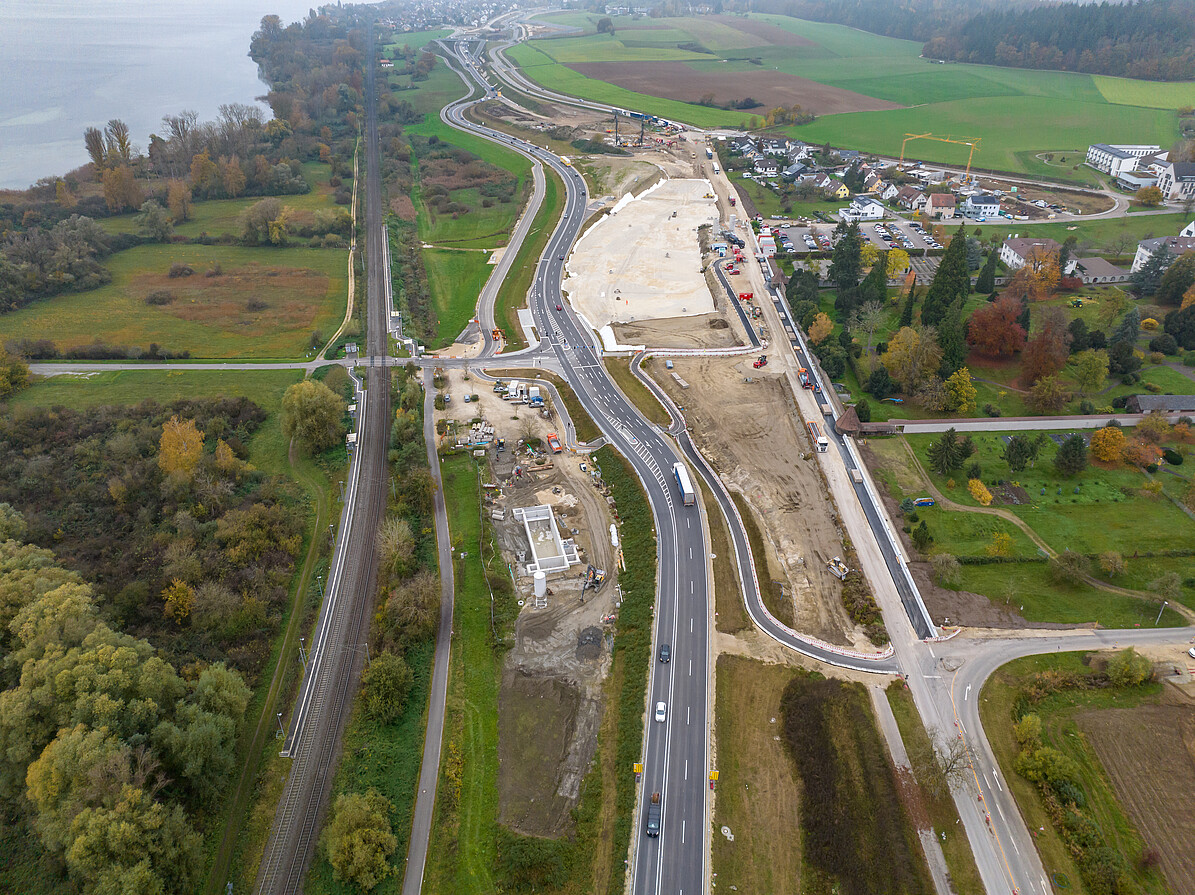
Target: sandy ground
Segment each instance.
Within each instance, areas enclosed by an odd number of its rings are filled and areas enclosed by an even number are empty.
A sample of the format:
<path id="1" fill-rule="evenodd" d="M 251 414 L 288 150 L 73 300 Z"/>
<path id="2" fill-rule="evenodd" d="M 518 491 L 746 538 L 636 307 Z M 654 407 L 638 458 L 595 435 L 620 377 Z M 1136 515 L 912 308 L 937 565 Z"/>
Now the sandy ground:
<path id="1" fill-rule="evenodd" d="M 495 428 L 495 435 L 506 439 L 506 452 L 487 451 L 496 488 L 487 489 L 485 506 L 494 540 L 509 564 L 522 609 L 516 622 L 513 646 L 506 654 L 499 696 L 499 798 L 502 823 L 529 835 L 558 836 L 568 832 L 570 815 L 595 752 L 602 713 L 602 683 L 612 662 L 610 618 L 615 611 L 616 556 L 609 540 L 609 526 L 613 520 L 606 498 L 589 473 L 592 461 L 585 455 L 532 453 L 519 446 L 520 439 L 542 437 L 557 428 L 557 418 L 525 406 L 507 404 L 493 392 L 493 384 L 458 370 L 447 370 L 443 392 L 453 396 L 449 406 L 436 417 L 468 425 L 479 416 Z M 575 540 L 582 563 L 548 577 L 546 606 L 537 608 L 530 576 L 518 556 L 531 557 L 523 525 L 512 516 L 514 507 L 550 505 L 561 537 Z M 607 572 L 607 580 L 600 590 L 582 592 L 583 577 L 589 563 Z M 477 402 L 464 403 L 464 394 L 477 394 Z"/>
<path id="2" fill-rule="evenodd" d="M 668 180 L 591 226 L 576 244 L 567 264 L 568 276 L 564 283 L 570 302 L 595 330 L 614 322 L 626 323 L 649 319 L 713 313 L 715 307 L 703 275 L 697 228 L 715 221 L 716 211 L 708 183 L 700 180 Z"/>
<path id="3" fill-rule="evenodd" d="M 652 347 L 685 348 L 707 348 L 728 347 L 741 344 L 739 335 L 735 328 L 730 327 L 722 314 L 715 313 L 692 317 L 666 318 L 629 324 L 615 324 L 612 329 L 621 344 L 640 344 Z"/>
<path id="4" fill-rule="evenodd" d="M 646 367 L 684 411 L 694 439 L 726 485 L 746 496 L 769 545 L 769 568 L 793 603 L 796 629 L 831 642 L 870 648 L 868 641 L 854 626 L 841 603 L 841 583 L 826 569 L 826 560 L 842 554 L 841 533 L 785 379 L 752 368 L 750 359 L 674 359 L 674 371 L 691 385 L 683 390 L 658 361 L 649 361 Z"/>

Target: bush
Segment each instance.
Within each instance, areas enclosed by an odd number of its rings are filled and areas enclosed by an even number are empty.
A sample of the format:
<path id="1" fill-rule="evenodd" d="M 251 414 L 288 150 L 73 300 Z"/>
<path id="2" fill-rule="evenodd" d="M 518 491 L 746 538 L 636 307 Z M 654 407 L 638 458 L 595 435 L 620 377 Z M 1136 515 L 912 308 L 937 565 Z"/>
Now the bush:
<path id="1" fill-rule="evenodd" d="M 1137 653 L 1132 647 L 1115 653 L 1108 662 L 1106 671 L 1110 682 L 1117 687 L 1131 687 L 1140 686 L 1152 680 L 1154 672 L 1153 664 L 1148 658 Z"/>
<path id="2" fill-rule="evenodd" d="M 402 712 L 412 679 L 412 672 L 402 657 L 389 652 L 383 652 L 372 661 L 362 677 L 363 704 L 370 717 L 380 724 L 388 724 L 395 720 Z"/>
<path id="3" fill-rule="evenodd" d="M 984 404 L 983 411 L 988 417 L 997 418 L 1002 415 L 1001 409 L 997 406 L 989 402 Z"/>
<path id="4" fill-rule="evenodd" d="M 1151 352 L 1156 352 L 1165 355 L 1175 355 L 1178 351 L 1178 346 L 1177 341 L 1174 336 L 1167 332 L 1152 339 L 1149 343 L 1149 348 Z"/>
<path id="5" fill-rule="evenodd" d="M 174 294 L 166 290 L 155 290 L 146 296 L 145 301 L 148 305 L 155 306 L 164 306 L 172 303 L 175 299 Z"/>
<path id="6" fill-rule="evenodd" d="M 982 505 L 987 507 L 991 504 L 993 499 L 991 493 L 980 479 L 976 478 L 970 478 L 968 482 L 968 489 L 974 499 Z"/>
<path id="7" fill-rule="evenodd" d="M 1177 466 L 1182 464 L 1184 459 L 1183 456 L 1173 449 L 1167 448 L 1163 450 L 1163 459 L 1171 465 Z"/>
<path id="8" fill-rule="evenodd" d="M 393 871 L 388 859 L 397 847 L 397 840 L 392 832 L 389 818 L 394 806 L 376 790 L 371 789 L 365 793 L 344 794 L 337 797 L 333 806 L 330 819 L 321 842 L 337 880 L 350 882 L 366 890 L 372 889 Z"/>
<path id="9" fill-rule="evenodd" d="M 935 582 L 941 586 L 953 588 L 957 585 L 961 572 L 961 565 L 956 557 L 947 553 L 940 553 L 932 555 L 931 560 Z"/>
<path id="10" fill-rule="evenodd" d="M 1081 554 L 1069 550 L 1065 550 L 1049 560 L 1049 577 L 1057 583 L 1076 585 L 1081 583 L 1088 570 L 1088 559 Z"/>
<path id="11" fill-rule="evenodd" d="M 184 263 L 178 262 L 173 262 L 168 273 L 169 278 L 189 277 L 194 274 L 194 269 L 190 266 Z"/>

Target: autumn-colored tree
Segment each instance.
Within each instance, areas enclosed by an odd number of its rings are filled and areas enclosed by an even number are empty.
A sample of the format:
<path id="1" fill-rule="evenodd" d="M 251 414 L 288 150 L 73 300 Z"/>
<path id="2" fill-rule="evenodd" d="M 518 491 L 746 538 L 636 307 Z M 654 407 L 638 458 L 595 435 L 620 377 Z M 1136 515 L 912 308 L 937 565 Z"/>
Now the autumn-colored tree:
<path id="1" fill-rule="evenodd" d="M 861 247 L 860 256 L 862 267 L 871 268 L 880 260 L 881 255 L 880 251 L 874 244 L 869 241 L 865 241 Z"/>
<path id="2" fill-rule="evenodd" d="M 102 132 L 96 127 L 87 127 L 84 132 L 85 147 L 88 153 L 97 176 L 101 176 L 107 165 L 107 152 Z"/>
<path id="3" fill-rule="evenodd" d="M 1135 439 L 1124 447 L 1123 456 L 1125 462 L 1143 468 L 1157 462 L 1161 455 L 1161 450 L 1156 445 L 1141 439 Z"/>
<path id="4" fill-rule="evenodd" d="M 833 323 L 825 313 L 818 312 L 809 328 L 809 340 L 815 345 L 819 345 L 829 336 L 833 329 Z"/>
<path id="5" fill-rule="evenodd" d="M 1126 566 L 1125 562 L 1121 554 L 1116 551 L 1105 551 L 1098 556 L 1098 563 L 1101 570 L 1108 578 L 1115 577 L 1124 573 Z"/>
<path id="6" fill-rule="evenodd" d="M 1150 413 L 1139 421 L 1135 429 L 1136 435 L 1155 444 L 1162 442 L 1170 436 L 1172 429 L 1171 425 L 1164 415 L 1160 413 Z"/>
<path id="7" fill-rule="evenodd" d="M 1025 346 L 1026 332 L 1017 322 L 1021 310 L 1020 301 L 1006 294 L 996 301 L 982 305 L 972 314 L 969 320 L 967 342 L 979 353 L 993 357 L 1010 356 Z"/>
<path id="8" fill-rule="evenodd" d="M 160 441 L 158 462 L 160 467 L 167 475 L 180 480 L 188 481 L 192 478 L 203 453 L 204 433 L 198 429 L 194 419 L 182 421 L 175 415 L 164 424 Z"/>
<path id="9" fill-rule="evenodd" d="M 888 249 L 886 256 L 886 272 L 888 279 L 894 279 L 909 269 L 910 261 L 908 253 L 902 249 L 896 248 Z"/>
<path id="10" fill-rule="evenodd" d="M 1045 414 L 1058 412 L 1064 407 L 1070 395 L 1057 373 L 1041 377 L 1032 387 L 1027 402 L 1036 412 Z"/>
<path id="11" fill-rule="evenodd" d="M 173 220 L 177 224 L 190 219 L 192 204 L 192 195 L 190 187 L 184 182 L 180 180 L 171 180 L 168 185 L 167 196 L 167 204 Z"/>
<path id="12" fill-rule="evenodd" d="M 4 347 L 0 347 L 0 400 L 28 386 L 30 379 L 30 370 L 23 358 L 18 355 L 12 354 Z"/>
<path id="13" fill-rule="evenodd" d="M 189 183 L 193 191 L 203 196 L 211 197 L 217 193 L 221 187 L 219 165 L 209 157 L 209 153 L 205 150 L 193 156 L 190 168 Z"/>
<path id="14" fill-rule="evenodd" d="M 971 375 L 968 368 L 964 366 L 948 377 L 945 381 L 945 387 L 947 395 L 947 408 L 965 417 L 975 412 L 977 404 L 977 391 L 973 384 Z"/>
<path id="15" fill-rule="evenodd" d="M 1117 463 L 1123 458 L 1126 442 L 1126 438 L 1121 428 L 1113 426 L 1108 426 L 1099 429 L 1091 435 L 1090 447 L 1091 455 L 1102 462 L 1111 463 Z"/>
<path id="16" fill-rule="evenodd" d="M 899 383 L 906 392 L 914 392 L 928 379 L 935 376 L 941 360 L 941 350 L 936 341 L 936 334 L 931 326 L 919 331 L 909 327 L 902 327 L 889 341 L 887 350 L 880 359 L 891 377 Z"/>
<path id="17" fill-rule="evenodd" d="M 1182 296 L 1180 309 L 1185 309 L 1195 304 L 1195 285 L 1192 285 Z"/>
<path id="18" fill-rule="evenodd" d="M 1046 308 L 1040 316 L 1036 332 L 1028 342 L 1023 353 L 1022 378 L 1026 383 L 1032 384 L 1044 377 L 1053 375 L 1063 369 L 1069 357 L 1069 346 L 1071 337 L 1065 312 L 1059 308 Z"/>
<path id="19" fill-rule="evenodd" d="M 1109 370 L 1109 358 L 1106 350 L 1087 349 L 1072 356 L 1070 360 L 1071 373 L 1081 394 L 1090 394 L 1100 389 L 1107 378 Z"/>
<path id="20" fill-rule="evenodd" d="M 232 159 L 221 159 L 220 168 L 220 179 L 225 194 L 230 198 L 238 198 L 246 187 L 246 176 L 237 157 L 233 155 Z"/>
<path id="21" fill-rule="evenodd" d="M 1007 557 L 1012 555 L 1013 544 L 1011 535 L 1006 532 L 998 532 L 993 535 L 992 541 L 986 546 L 985 551 L 987 555 L 998 557 Z"/>
<path id="22" fill-rule="evenodd" d="M 128 125 L 120 119 L 111 119 L 105 127 L 105 140 L 108 160 L 128 165 L 131 160 L 132 150 Z"/>
<path id="23" fill-rule="evenodd" d="M 55 201 L 60 207 L 68 209 L 77 206 L 77 199 L 69 187 L 64 180 L 59 179 L 55 185 Z"/>
<path id="24" fill-rule="evenodd" d="M 137 183 L 132 169 L 126 165 L 104 170 L 102 181 L 105 202 L 111 212 L 117 213 L 138 208 L 144 203 L 143 195 L 140 187 Z"/>
<path id="25" fill-rule="evenodd" d="M 1143 187 L 1136 192 L 1135 197 L 1136 201 L 1140 204 L 1147 207 L 1155 207 L 1160 205 L 1165 197 L 1156 185 Z"/>
<path id="26" fill-rule="evenodd" d="M 190 614 L 194 599 L 194 590 L 190 585 L 176 577 L 161 593 L 165 603 L 164 610 L 166 615 L 174 620 L 180 625 Z"/>

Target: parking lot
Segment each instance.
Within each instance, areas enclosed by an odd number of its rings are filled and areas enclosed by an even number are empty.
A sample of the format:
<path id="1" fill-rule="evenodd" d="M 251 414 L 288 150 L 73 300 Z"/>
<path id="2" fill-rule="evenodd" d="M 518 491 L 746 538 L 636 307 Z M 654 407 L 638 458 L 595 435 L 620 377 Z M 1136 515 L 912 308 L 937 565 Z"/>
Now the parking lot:
<path id="1" fill-rule="evenodd" d="M 942 248 L 930 232 L 921 230 L 915 223 L 902 220 L 860 222 L 860 232 L 864 238 L 881 250 L 892 248 L 915 249 L 927 249 Z M 814 251 L 829 251 L 833 246 L 834 224 L 792 224 L 774 221 L 765 223 L 770 224 L 777 237 L 777 249 L 795 254 L 804 254 Z M 785 241 L 791 243 L 792 249 L 786 248 Z"/>

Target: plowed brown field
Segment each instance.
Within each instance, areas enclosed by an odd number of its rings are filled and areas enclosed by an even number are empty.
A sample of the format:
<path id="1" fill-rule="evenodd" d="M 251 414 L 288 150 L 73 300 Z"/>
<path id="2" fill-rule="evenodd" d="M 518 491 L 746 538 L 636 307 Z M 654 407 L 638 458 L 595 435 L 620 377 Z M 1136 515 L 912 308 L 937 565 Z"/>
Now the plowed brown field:
<path id="1" fill-rule="evenodd" d="M 1195 709 L 1185 706 L 1161 705 L 1121 709 L 1108 709 L 1084 713 L 1076 718 L 1112 782 L 1117 797 L 1149 847 L 1158 850 L 1162 871 L 1175 895 L 1195 895 Z"/>
<path id="2" fill-rule="evenodd" d="M 599 62 L 570 64 L 569 67 L 589 77 L 608 82 L 633 91 L 692 103 L 711 92 L 717 104 L 750 97 L 764 104 L 755 111 L 796 104 L 818 115 L 848 112 L 891 110 L 902 106 L 861 94 L 776 71 L 713 72 L 696 70 L 683 61 L 661 61 L 657 62 Z M 753 111 L 745 111 L 745 118 Z"/>

